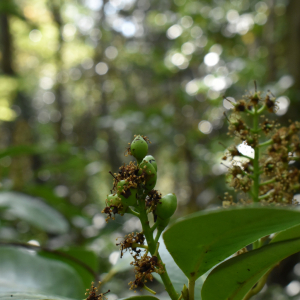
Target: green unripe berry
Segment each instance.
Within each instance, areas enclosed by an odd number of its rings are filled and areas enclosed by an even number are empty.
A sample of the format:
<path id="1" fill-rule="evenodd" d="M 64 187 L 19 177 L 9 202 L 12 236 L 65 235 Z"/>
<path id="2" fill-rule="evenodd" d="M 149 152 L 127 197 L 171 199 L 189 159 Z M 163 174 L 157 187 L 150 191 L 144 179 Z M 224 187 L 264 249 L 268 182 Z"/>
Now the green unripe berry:
<path id="1" fill-rule="evenodd" d="M 164 219 L 164 220 L 169 218 L 173 215 L 176 210 L 177 206 L 177 199 L 175 194 L 174 193 L 170 193 L 161 198 L 158 203 L 155 210 L 155 213 L 159 218 Z"/>
<path id="2" fill-rule="evenodd" d="M 110 207 L 110 205 L 119 206 L 117 205 L 121 204 L 121 200 L 119 196 L 116 194 L 110 194 L 109 196 L 108 194 L 106 201 L 107 199 L 107 203 Z"/>
<path id="3" fill-rule="evenodd" d="M 171 218 L 163 219 L 159 217 L 158 216 L 156 221 L 157 225 L 157 228 L 159 231 L 163 231 L 167 226 L 169 223 L 170 219 Z"/>
<path id="4" fill-rule="evenodd" d="M 157 173 L 157 165 L 156 161 L 154 157 L 150 155 L 148 155 L 144 157 L 143 161 L 148 161 L 155 169 Z"/>
<path id="5" fill-rule="evenodd" d="M 128 185 L 128 182 L 125 180 L 120 180 L 117 185 L 117 193 L 120 194 L 121 194 L 122 190 L 123 192 L 124 186 Z"/>
<path id="6" fill-rule="evenodd" d="M 118 182 L 117 186 L 118 196 L 120 197 L 121 201 L 121 203 L 125 206 L 135 206 L 137 203 L 137 197 L 136 199 L 137 190 L 134 188 L 126 188 L 124 187 L 128 186 L 128 182 L 126 180 L 122 180 Z"/>
<path id="7" fill-rule="evenodd" d="M 141 175 L 143 174 L 145 177 L 145 189 L 148 191 L 152 190 L 155 187 L 157 179 L 157 174 L 155 169 L 153 165 L 150 163 L 146 161 L 144 161 L 139 165 L 139 169 L 140 169 L 138 174 Z"/>
<path id="8" fill-rule="evenodd" d="M 139 135 L 132 141 L 130 149 L 132 155 L 136 158 L 138 163 L 140 163 L 145 156 L 147 155 L 148 149 L 148 145 L 144 138 Z"/>

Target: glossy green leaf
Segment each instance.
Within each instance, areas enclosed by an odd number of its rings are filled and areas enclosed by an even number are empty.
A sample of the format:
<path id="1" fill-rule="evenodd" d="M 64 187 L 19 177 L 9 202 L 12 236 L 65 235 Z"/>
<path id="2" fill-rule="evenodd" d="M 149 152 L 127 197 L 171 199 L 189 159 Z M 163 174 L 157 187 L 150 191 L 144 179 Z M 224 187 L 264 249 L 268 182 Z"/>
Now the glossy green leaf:
<path id="1" fill-rule="evenodd" d="M 271 241 L 270 243 L 274 243 L 277 242 L 291 239 L 300 238 L 300 225 L 296 225 L 298 226 L 295 226 L 286 230 L 276 233 L 274 237 Z"/>
<path id="2" fill-rule="evenodd" d="M 163 236 L 167 248 L 177 264 L 189 279 L 192 277 L 197 278 L 222 261 L 240 249 L 255 241 L 260 237 L 292 227 L 300 223 L 300 212 L 295 210 L 273 207 L 250 206 L 248 207 L 242 207 L 199 212 L 180 220 L 167 229 Z"/>
<path id="3" fill-rule="evenodd" d="M 51 207 L 36 198 L 23 194 L 15 192 L 0 192 L 0 207 L 6 207 L 10 214 L 18 218 L 26 221 L 34 226 L 46 231 L 46 232 L 58 234 L 67 233 L 69 226 L 67 222 L 63 216 Z"/>
<path id="4" fill-rule="evenodd" d="M 187 287 L 188 285 L 188 280 L 186 276 L 185 275 L 176 264 L 168 251 L 165 246 L 162 238 L 158 241 L 160 242 L 159 252 L 162 260 L 165 265 L 166 265 L 167 271 L 172 282 L 174 287 L 178 294 L 180 294 L 185 283 Z M 196 281 L 195 288 L 195 300 L 200 300 L 201 298 L 201 289 L 204 281 L 206 277 L 207 276 L 203 275 Z M 157 273 L 153 273 L 154 278 L 163 284 L 161 277 Z"/>
<path id="5" fill-rule="evenodd" d="M 78 274 L 71 267 L 64 263 L 50 259 L 43 258 L 38 256 L 35 251 L 4 246 L 0 248 L 0 292 L 16 292 L 40 294 L 48 294 L 79 299 L 84 298 L 85 288 Z"/>
<path id="6" fill-rule="evenodd" d="M 286 241 L 270 244 L 261 248 L 254 250 L 227 260 L 215 268 L 209 275 L 204 283 L 202 291 L 202 300 L 208 300 L 224 299 L 231 300 L 241 300 L 247 293 L 257 282 L 258 280 L 280 261 L 293 254 L 300 251 L 300 239 L 295 239 Z"/>
<path id="7" fill-rule="evenodd" d="M 159 299 L 153 296 L 133 296 L 131 297 L 118 299 L 121 300 L 159 300 Z"/>
<path id="8" fill-rule="evenodd" d="M 64 297 L 60 297 L 51 295 L 37 294 L 33 293 L 17 292 L 13 292 L 9 293 L 0 293 L 0 299 L 3 300 L 72 300 L 72 299 Z"/>

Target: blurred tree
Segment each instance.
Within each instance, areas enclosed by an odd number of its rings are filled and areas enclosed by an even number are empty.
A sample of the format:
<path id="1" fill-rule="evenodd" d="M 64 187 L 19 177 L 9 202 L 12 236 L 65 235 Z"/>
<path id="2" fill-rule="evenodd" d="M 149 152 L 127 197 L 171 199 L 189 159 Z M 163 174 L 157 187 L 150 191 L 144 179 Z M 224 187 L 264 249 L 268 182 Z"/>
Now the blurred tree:
<path id="1" fill-rule="evenodd" d="M 0 108 L 1 182 L 3 190 L 20 190 L 42 198 L 65 215 L 71 225 L 71 233 L 67 236 L 50 236 L 40 231 L 37 239 L 34 228 L 21 229 L 18 219 L 5 221 L 20 240 L 38 239 L 46 246 L 87 245 L 102 252 L 104 269 L 108 267 L 107 256 L 114 247 L 115 230 L 137 230 L 135 221 L 119 219 L 118 223 L 105 225 L 104 218 L 99 212 L 111 187 L 109 171 L 117 172 L 120 165 L 130 159 L 122 156 L 134 134 L 145 134 L 151 139 L 150 151 L 158 160 L 160 184 L 157 188 L 164 194 L 175 190 L 180 204 L 179 215 L 221 204 L 219 198 L 227 190 L 223 175 L 227 169 L 219 163 L 225 149 L 218 142 L 227 143 L 227 122 L 224 116 L 231 104 L 222 97 L 227 95 L 233 101 L 247 90 L 254 90 L 253 79 L 257 80 L 261 90 L 270 90 L 279 98 L 279 116 L 284 124 L 289 118 L 297 120 L 300 107 L 298 99 L 300 87 L 299 60 L 299 0 L 234 1 L 208 0 L 201 1 L 171 0 L 151 2 L 147 0 L 82 0 L 78 1 L 22 0 L 18 1 L 2 1 L 0 5 L 1 45 Z M 108 250 L 101 248 L 105 240 Z M 4 237 L 4 231 L 0 230 L 0 238 Z"/>

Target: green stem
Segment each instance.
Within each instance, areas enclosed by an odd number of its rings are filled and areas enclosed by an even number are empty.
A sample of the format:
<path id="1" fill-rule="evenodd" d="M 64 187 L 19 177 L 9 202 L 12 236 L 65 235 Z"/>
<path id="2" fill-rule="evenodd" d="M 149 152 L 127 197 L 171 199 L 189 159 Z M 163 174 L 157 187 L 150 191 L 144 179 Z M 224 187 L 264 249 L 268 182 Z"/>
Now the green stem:
<path id="1" fill-rule="evenodd" d="M 189 295 L 189 300 L 194 300 L 194 296 L 195 284 L 195 278 L 191 277 L 193 278 L 189 279 L 188 285 Z"/>
<path id="2" fill-rule="evenodd" d="M 274 193 L 275 190 L 273 189 L 269 191 L 265 194 L 261 196 L 259 196 L 259 200 L 265 199 L 269 197 L 272 193 Z"/>
<path id="3" fill-rule="evenodd" d="M 243 175 L 253 179 L 254 178 L 253 175 L 252 175 L 248 173 L 243 170 L 241 170 L 241 171 Z"/>
<path id="4" fill-rule="evenodd" d="M 144 284 L 143 288 L 151 293 L 155 295 L 156 293 L 156 292 L 152 290 L 148 287 L 145 285 Z"/>
<path id="5" fill-rule="evenodd" d="M 160 237 L 162 233 L 162 230 L 158 230 L 156 235 L 155 239 L 154 243 L 155 241 L 155 244 L 157 244 Z"/>
<path id="6" fill-rule="evenodd" d="M 266 105 L 264 104 L 258 111 L 256 107 L 255 111 L 256 109 L 256 114 L 259 115 L 261 115 L 264 111 L 266 109 Z"/>
<path id="7" fill-rule="evenodd" d="M 156 244 L 153 238 L 153 233 L 149 225 L 148 217 L 146 213 L 145 200 L 143 196 L 139 201 L 140 207 L 140 219 L 145 237 L 147 241 L 148 247 L 149 252 L 153 255 L 155 254 L 156 250 Z M 157 255 L 158 261 L 161 261 L 164 271 L 163 273 L 159 274 L 164 284 L 165 288 L 169 295 L 172 300 L 177 300 L 179 296 L 175 290 L 173 285 L 170 279 L 166 269 L 159 254 L 159 252 Z"/>
<path id="8" fill-rule="evenodd" d="M 250 132 L 254 133 L 258 133 L 262 131 L 261 127 L 260 129 L 256 130 L 252 129 L 250 129 Z"/>
<path id="9" fill-rule="evenodd" d="M 180 300 L 184 297 L 183 296 L 181 293 L 178 299 L 179 300 Z"/>
<path id="10" fill-rule="evenodd" d="M 240 153 L 240 156 L 243 157 L 244 157 L 250 160 L 253 160 L 253 158 L 246 155 L 244 155 Z"/>
<path id="11" fill-rule="evenodd" d="M 272 179 L 265 181 L 259 184 L 259 186 L 267 185 L 273 183 L 277 182 L 276 181 L 275 177 L 274 179 L 273 177 Z"/>
<path id="12" fill-rule="evenodd" d="M 156 228 L 157 228 L 158 224 L 157 221 L 150 229 L 152 233 L 153 233 Z"/>
<path id="13" fill-rule="evenodd" d="M 136 243 L 132 243 L 131 247 L 134 248 L 143 248 L 148 250 L 148 246 Z"/>
<path id="14" fill-rule="evenodd" d="M 258 202 L 259 200 L 259 182 L 260 176 L 259 171 L 259 148 L 257 145 L 254 149 L 254 153 L 253 168 L 254 166 L 253 179 L 254 183 L 253 184 L 253 191 L 252 189 L 253 195 L 253 200 L 254 202 Z M 253 129 L 254 131 L 258 129 L 259 123 L 259 115 L 257 111 L 257 107 L 255 105 L 254 109 L 253 122 Z"/>
<path id="15" fill-rule="evenodd" d="M 254 115 L 253 111 L 246 109 L 245 112 L 251 115 Z"/>
<path id="16" fill-rule="evenodd" d="M 258 147 L 262 147 L 272 145 L 274 143 L 272 139 L 268 140 L 268 141 L 258 144 Z"/>
<path id="17" fill-rule="evenodd" d="M 139 218 L 140 216 L 141 215 L 137 212 L 133 210 L 129 207 L 128 207 L 126 211 L 126 213 L 132 214 L 133 215 Z"/>

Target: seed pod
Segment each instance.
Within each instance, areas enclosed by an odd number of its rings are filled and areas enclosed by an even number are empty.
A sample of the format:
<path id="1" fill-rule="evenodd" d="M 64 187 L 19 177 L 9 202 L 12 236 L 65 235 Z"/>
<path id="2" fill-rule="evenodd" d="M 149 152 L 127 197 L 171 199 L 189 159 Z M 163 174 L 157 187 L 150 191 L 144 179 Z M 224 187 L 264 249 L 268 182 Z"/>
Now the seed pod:
<path id="1" fill-rule="evenodd" d="M 138 175 L 143 175 L 145 178 L 145 189 L 146 191 L 150 191 L 155 187 L 157 179 L 157 175 L 156 171 L 154 167 L 150 162 L 143 160 L 143 161 L 139 166 L 139 170 L 140 168 Z"/>
<path id="2" fill-rule="evenodd" d="M 157 173 L 157 165 L 156 161 L 154 157 L 150 155 L 148 155 L 144 157 L 143 161 L 148 161 L 155 169 Z"/>
<path id="3" fill-rule="evenodd" d="M 138 164 L 140 163 L 147 154 L 148 150 L 148 145 L 144 138 L 139 135 L 138 134 L 131 144 L 130 150 L 132 155 L 137 159 Z"/>
<path id="4" fill-rule="evenodd" d="M 155 210 L 155 214 L 162 219 L 164 219 L 164 220 L 169 218 L 173 215 L 176 210 L 177 206 L 177 199 L 175 194 L 174 193 L 170 193 L 161 198 L 158 203 Z"/>
<path id="5" fill-rule="evenodd" d="M 129 188 L 125 186 L 128 186 L 128 182 L 126 180 L 122 180 L 118 182 L 117 187 L 118 195 L 121 199 L 121 204 L 122 202 L 123 206 L 135 206 L 137 203 L 137 197 L 136 199 L 137 190 L 134 188 Z"/>

